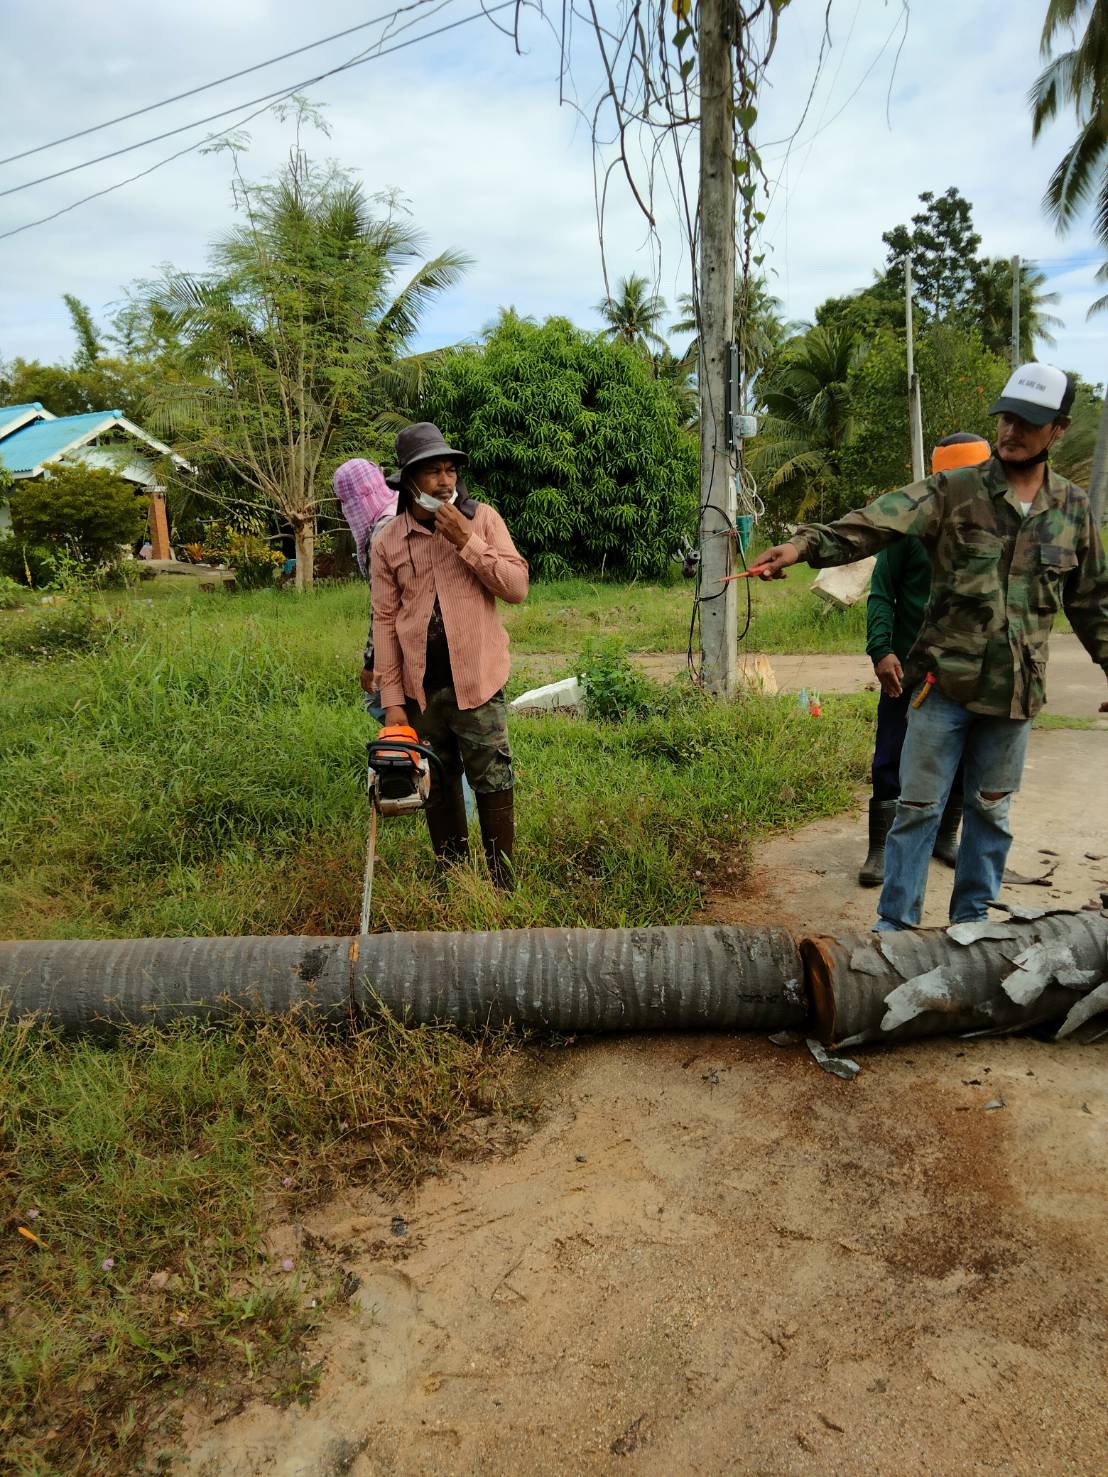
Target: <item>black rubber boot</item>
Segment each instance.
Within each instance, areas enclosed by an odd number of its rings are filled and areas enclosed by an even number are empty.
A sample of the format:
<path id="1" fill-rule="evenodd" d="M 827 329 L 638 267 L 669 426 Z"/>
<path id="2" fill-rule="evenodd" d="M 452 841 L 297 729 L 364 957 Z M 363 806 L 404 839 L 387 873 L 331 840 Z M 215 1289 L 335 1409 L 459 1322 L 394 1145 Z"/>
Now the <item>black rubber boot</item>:
<path id="1" fill-rule="evenodd" d="M 435 857 L 441 868 L 467 860 L 469 855 L 468 826 L 461 777 L 436 783 L 431 802 L 426 806 L 424 811 Z"/>
<path id="2" fill-rule="evenodd" d="M 512 863 L 514 840 L 514 790 L 509 790 L 477 795 L 476 799 L 486 860 L 493 883 L 500 890 L 510 890 L 514 884 L 514 873 Z"/>
<path id="3" fill-rule="evenodd" d="M 871 799 L 869 803 L 869 849 L 864 863 L 858 874 L 859 884 L 866 887 L 880 886 L 883 881 L 886 838 L 895 816 L 897 801 L 880 801 Z"/>
<path id="4" fill-rule="evenodd" d="M 952 792 L 949 797 L 941 819 L 932 854 L 937 859 L 953 869 L 956 865 L 958 848 L 958 834 L 962 819 L 964 802 L 962 794 Z"/>

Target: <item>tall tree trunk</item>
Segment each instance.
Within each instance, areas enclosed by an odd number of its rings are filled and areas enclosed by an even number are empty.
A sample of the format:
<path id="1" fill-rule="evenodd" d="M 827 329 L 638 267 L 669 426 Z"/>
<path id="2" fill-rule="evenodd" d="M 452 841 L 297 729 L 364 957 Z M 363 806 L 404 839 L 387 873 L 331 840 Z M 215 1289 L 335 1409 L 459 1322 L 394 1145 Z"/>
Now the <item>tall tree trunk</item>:
<path id="1" fill-rule="evenodd" d="M 314 514 L 309 513 L 301 519 L 293 523 L 293 529 L 295 542 L 296 574 L 295 586 L 300 593 L 313 589 L 314 577 L 315 524 Z"/>
<path id="2" fill-rule="evenodd" d="M 1088 494 L 1095 529 L 1099 527 L 1106 514 L 1108 487 L 1108 397 L 1106 397 L 1101 413 L 1096 443 L 1089 477 Z"/>

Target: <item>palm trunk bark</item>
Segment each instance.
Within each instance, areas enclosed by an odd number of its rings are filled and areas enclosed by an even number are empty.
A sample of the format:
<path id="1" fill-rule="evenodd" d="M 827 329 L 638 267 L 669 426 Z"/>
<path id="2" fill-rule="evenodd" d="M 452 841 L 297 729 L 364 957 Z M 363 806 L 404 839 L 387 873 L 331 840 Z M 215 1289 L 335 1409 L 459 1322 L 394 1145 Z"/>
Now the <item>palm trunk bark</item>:
<path id="1" fill-rule="evenodd" d="M 1096 444 L 1093 456 L 1089 479 L 1088 493 L 1094 528 L 1098 530 L 1104 518 L 1106 510 L 1106 494 L 1108 494 L 1108 397 L 1106 397 L 1101 413 Z"/>

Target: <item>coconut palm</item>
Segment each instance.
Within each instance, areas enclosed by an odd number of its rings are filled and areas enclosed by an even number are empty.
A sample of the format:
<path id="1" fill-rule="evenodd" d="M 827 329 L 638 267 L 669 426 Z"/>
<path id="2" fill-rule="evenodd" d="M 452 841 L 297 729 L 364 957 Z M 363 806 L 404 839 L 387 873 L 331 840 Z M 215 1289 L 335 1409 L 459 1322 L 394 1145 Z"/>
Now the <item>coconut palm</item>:
<path id="1" fill-rule="evenodd" d="M 740 279 L 736 284 L 734 303 L 734 329 L 736 341 L 743 347 L 745 379 L 748 389 L 752 387 L 771 359 L 783 345 L 790 327 L 781 316 L 782 303 L 769 289 L 765 277 L 753 275 L 745 283 Z M 698 327 L 692 297 L 686 293 L 677 300 L 682 316 L 671 326 L 670 333 L 674 335 L 694 334 L 687 353 L 697 356 L 699 351 Z"/>
<path id="2" fill-rule="evenodd" d="M 1006 357 L 1011 348 L 1011 298 L 1012 276 L 1010 259 L 990 258 L 980 262 L 973 290 L 972 311 L 987 348 Z M 1036 343 L 1052 348 L 1057 343 L 1052 330 L 1064 327 L 1064 322 L 1049 310 L 1060 300 L 1058 293 L 1046 291 L 1046 276 L 1031 263 L 1020 263 L 1020 333 L 1019 356 L 1022 362 L 1036 358 Z"/>
<path id="3" fill-rule="evenodd" d="M 605 321 L 604 336 L 623 342 L 640 352 L 647 353 L 665 348 L 665 341 L 657 329 L 666 312 L 666 304 L 662 297 L 649 291 L 648 279 L 633 273 L 618 281 L 616 295 L 603 298 L 595 309 Z"/>
<path id="4" fill-rule="evenodd" d="M 1095 195 L 1095 226 L 1099 239 L 1108 245 L 1108 7 L 1103 0 L 1049 0 L 1041 38 L 1042 57 L 1049 59 L 1058 33 L 1069 29 L 1077 44 L 1052 58 L 1036 80 L 1029 94 L 1034 139 L 1065 107 L 1073 107 L 1080 131 L 1051 176 L 1043 203 L 1062 230 L 1069 226 L 1091 195 Z M 1078 40 L 1077 31 L 1084 20 L 1085 28 Z"/>
<path id="5" fill-rule="evenodd" d="M 781 519 L 803 518 L 822 498 L 839 476 L 839 454 L 853 430 L 848 384 L 849 373 L 863 352 L 859 340 L 843 328 L 816 326 L 785 344 L 762 381 L 761 396 L 766 412 L 758 434 L 750 446 L 750 463 L 767 503 L 772 499 Z"/>
<path id="6" fill-rule="evenodd" d="M 166 386 L 151 406 L 152 421 L 175 435 L 179 449 L 230 469 L 259 510 L 276 514 L 294 531 L 298 587 L 311 584 L 316 518 L 325 491 L 326 459 L 346 417 L 363 405 L 367 388 L 404 360 L 426 305 L 461 276 L 468 259 L 454 251 L 420 262 L 419 237 L 406 223 L 373 217 L 361 186 L 336 170 L 316 170 L 298 151 L 275 183 L 246 193 L 246 221 L 214 245 L 211 272 L 201 275 L 170 271 L 154 295 L 155 304 L 168 316 L 182 344 L 182 362 L 191 382 Z M 408 281 L 396 292 L 395 275 L 414 261 L 419 261 Z"/>

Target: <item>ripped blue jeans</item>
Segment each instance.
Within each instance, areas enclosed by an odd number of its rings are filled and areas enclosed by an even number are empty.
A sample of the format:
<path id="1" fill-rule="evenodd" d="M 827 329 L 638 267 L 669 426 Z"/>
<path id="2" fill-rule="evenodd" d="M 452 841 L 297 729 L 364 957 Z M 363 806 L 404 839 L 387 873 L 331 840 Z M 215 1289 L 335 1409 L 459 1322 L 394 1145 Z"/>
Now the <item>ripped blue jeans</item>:
<path id="1" fill-rule="evenodd" d="M 884 882 L 878 905 L 878 931 L 893 931 L 918 926 L 922 915 L 930 859 L 937 831 L 960 761 L 964 761 L 964 820 L 948 915 L 952 923 L 984 919 L 999 891 L 1012 838 L 1008 818 L 1011 795 L 1019 789 L 1031 722 L 975 714 L 934 688 L 920 707 L 910 709 L 900 771 L 901 789 L 895 819 L 887 837 Z"/>

